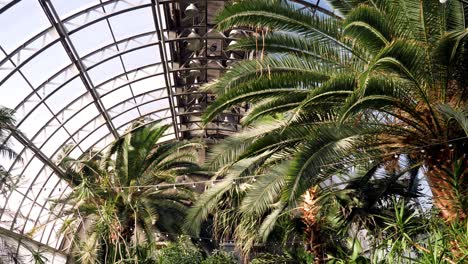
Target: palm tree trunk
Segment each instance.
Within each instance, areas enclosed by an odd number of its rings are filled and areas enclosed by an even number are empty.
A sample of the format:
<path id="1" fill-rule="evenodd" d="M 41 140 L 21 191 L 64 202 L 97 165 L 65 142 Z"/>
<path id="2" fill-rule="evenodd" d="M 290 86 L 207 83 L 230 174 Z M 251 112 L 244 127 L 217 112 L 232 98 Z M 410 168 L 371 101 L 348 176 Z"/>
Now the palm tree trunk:
<path id="1" fill-rule="evenodd" d="M 317 202 L 318 187 L 313 187 L 307 191 L 304 197 L 303 205 L 301 209 L 302 213 L 302 221 L 306 226 L 305 230 L 307 250 L 315 256 L 314 264 L 320 264 L 326 262 L 326 255 L 324 251 L 323 244 L 320 227 L 320 221 L 317 217 L 320 209 L 320 207 Z"/>
<path id="2" fill-rule="evenodd" d="M 441 211 L 441 215 L 445 221 L 450 222 L 466 219 L 467 215 L 467 210 L 466 205 L 463 200 L 466 196 L 467 187 L 467 181 L 465 165 L 465 159 L 463 158 L 453 161 L 447 160 L 448 166 L 444 165 L 432 165 L 426 174 L 432 193 L 434 205 Z"/>
<path id="3" fill-rule="evenodd" d="M 451 163 L 450 167 L 444 166 L 437 166 L 433 165 L 432 169 L 428 170 L 426 174 L 432 193 L 433 199 L 433 203 L 440 211 L 441 217 L 449 224 L 459 221 L 464 221 L 467 216 L 467 210 L 465 201 L 468 188 L 466 173 L 465 159 L 463 158 L 446 163 Z M 454 258 L 462 258 L 463 252 L 457 240 L 453 240 L 449 243 L 453 246 L 450 250 Z M 450 263 L 455 263 L 452 261 L 447 261 Z"/>

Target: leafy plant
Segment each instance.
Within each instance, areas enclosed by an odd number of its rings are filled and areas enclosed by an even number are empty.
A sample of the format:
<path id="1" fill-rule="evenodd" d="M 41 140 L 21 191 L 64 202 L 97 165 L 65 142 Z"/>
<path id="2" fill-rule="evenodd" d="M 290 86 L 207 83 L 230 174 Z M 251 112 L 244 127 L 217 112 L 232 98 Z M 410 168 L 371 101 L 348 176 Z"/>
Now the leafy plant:
<path id="1" fill-rule="evenodd" d="M 293 250 L 289 249 L 285 249 L 284 254 L 261 253 L 255 256 L 251 262 L 253 264 L 305 264 L 314 263 L 315 256 L 307 252 L 300 248 L 296 248 Z"/>
<path id="2" fill-rule="evenodd" d="M 203 264 L 236 264 L 238 263 L 232 253 L 230 253 L 223 251 L 215 250 L 205 259 L 200 263 Z"/>
<path id="3" fill-rule="evenodd" d="M 466 4 L 459 1 L 449 1 L 444 4 L 430 0 L 373 0 L 351 0 L 329 1 L 341 17 L 318 16 L 288 1 L 278 0 L 240 1 L 227 5 L 217 18 L 219 30 L 226 31 L 236 27 L 252 29 L 257 33 L 239 41 L 230 49 L 261 53 L 257 59 L 239 62 L 218 80 L 206 86 L 206 90 L 219 95 L 203 117 L 205 123 L 242 102 L 252 106 L 242 121 L 247 128 L 213 148 L 208 160 L 208 166 L 222 182 L 205 192 L 189 213 L 186 228 L 196 235 L 207 218 L 213 219 L 215 236 L 234 238 L 239 248 L 247 255 L 255 245 L 276 236 L 278 223 L 306 215 L 299 212 L 306 192 L 318 187 L 320 193 L 333 193 L 317 204 L 324 209 L 314 222 L 315 237 L 323 237 L 323 250 L 331 249 L 326 244 L 337 244 L 334 251 L 342 250 L 347 255 L 356 249 L 346 243 L 348 236 L 354 237 L 363 230 L 368 230 L 371 236 L 383 239 L 387 223 L 383 220 L 400 214 L 393 207 L 392 197 L 405 203 L 405 218 L 410 204 L 419 204 L 418 175 L 423 175 L 431 190 L 434 203 L 444 220 L 452 223 L 467 217 L 466 199 L 468 180 L 464 177 L 466 158 L 464 147 L 468 133 L 467 126 L 466 94 L 468 62 L 466 58 L 468 44 Z M 411 247 L 403 236 L 392 239 L 402 249 Z M 329 238 L 338 227 L 341 237 L 338 242 Z M 402 231 L 400 222 L 390 233 Z M 317 261 L 326 261 L 326 254 L 321 254 Z M 365 261 L 358 255 L 354 260 Z"/>
<path id="4" fill-rule="evenodd" d="M 62 164 L 67 173 L 61 178 L 73 187 L 73 192 L 63 199 L 55 202 L 68 204 L 72 209 L 64 213 L 73 216 L 61 231 L 74 237 L 72 252 L 81 263 L 94 263 L 103 261 L 108 263 L 141 261 L 151 257 L 150 246 L 156 242 L 155 234 L 162 231 L 172 234 L 180 233 L 180 225 L 196 194 L 188 187 L 173 188 L 170 184 L 176 182 L 176 177 L 188 174 L 199 169 L 196 163 L 196 150 L 201 144 L 175 141 L 157 144 L 169 127 L 154 124 L 142 127 L 136 121 L 126 135 L 112 144 L 106 153 L 91 153 L 79 160 L 64 158 Z"/>
<path id="5" fill-rule="evenodd" d="M 158 264 L 198 264 L 203 263 L 203 256 L 199 249 L 195 246 L 187 239 L 182 239 L 175 243 L 171 243 L 166 247 L 158 251 L 157 256 Z"/>
<path id="6" fill-rule="evenodd" d="M 12 159 L 17 158 L 17 154 L 11 147 L 6 140 L 9 135 L 14 131 L 17 133 L 20 133 L 15 127 L 14 111 L 10 109 L 0 106 L 0 142 L 2 142 L 0 145 L 0 156 L 5 157 Z M 0 165 L 0 194 L 5 195 L 16 187 L 19 179 L 8 173 L 2 165 Z"/>

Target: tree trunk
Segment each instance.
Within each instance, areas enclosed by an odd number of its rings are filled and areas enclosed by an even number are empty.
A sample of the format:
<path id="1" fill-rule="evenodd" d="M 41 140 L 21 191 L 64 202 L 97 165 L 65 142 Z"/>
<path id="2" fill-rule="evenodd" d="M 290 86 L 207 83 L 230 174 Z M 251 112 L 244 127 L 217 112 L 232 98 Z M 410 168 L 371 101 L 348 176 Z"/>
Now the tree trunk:
<path id="1" fill-rule="evenodd" d="M 467 182 L 465 161 L 464 157 L 457 160 L 447 159 L 449 157 L 445 157 L 445 163 L 441 162 L 443 157 L 439 157 L 436 162 L 432 162 L 427 166 L 430 167 L 426 173 L 427 178 L 432 192 L 434 205 L 441 211 L 441 215 L 446 222 L 452 222 L 456 220 L 464 220 L 467 216 L 467 210 L 465 201 L 468 189 Z"/>
<path id="2" fill-rule="evenodd" d="M 317 203 L 317 196 L 318 188 L 314 187 L 307 191 L 304 197 L 303 205 L 301 209 L 302 213 L 302 221 L 306 226 L 305 232 L 307 241 L 306 240 L 307 249 L 310 253 L 314 254 L 315 258 L 314 264 L 326 263 L 326 255 L 323 249 L 323 242 L 321 238 L 320 229 L 320 220 L 318 217 L 320 207 Z"/>

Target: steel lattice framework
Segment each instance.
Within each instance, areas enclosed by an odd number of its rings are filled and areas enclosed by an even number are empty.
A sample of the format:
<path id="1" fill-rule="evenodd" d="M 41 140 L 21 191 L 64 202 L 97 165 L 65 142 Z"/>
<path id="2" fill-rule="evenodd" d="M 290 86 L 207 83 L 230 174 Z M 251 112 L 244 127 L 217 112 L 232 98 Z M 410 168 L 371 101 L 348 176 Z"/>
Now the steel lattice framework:
<path id="1" fill-rule="evenodd" d="M 217 32 L 213 30 L 215 13 L 224 6 L 225 1 L 205 0 L 15 0 L 0 2 L 0 105 L 15 109 L 18 132 L 10 134 L 4 142 L 20 154 L 14 161 L 0 156 L 0 166 L 17 178 L 16 189 L 0 193 L 0 234 L 7 234 L 17 239 L 16 254 L 23 252 L 25 246 L 39 248 L 47 252 L 48 261 L 52 263 L 66 263 L 70 241 L 59 232 L 64 222 L 62 211 L 68 209 L 61 205 L 51 208 L 50 199 L 60 199 L 72 190 L 56 176 L 64 173 L 58 164 L 65 154 L 77 159 L 90 149 L 102 149 L 127 132 L 128 125 L 138 119 L 145 123 L 160 122 L 173 125 L 163 140 L 184 139 L 198 137 L 213 139 L 226 136 L 239 129 L 239 120 L 245 109 L 241 106 L 223 114 L 206 126 L 202 126 L 200 116 L 208 104 L 214 100 L 214 96 L 199 91 L 200 85 L 215 79 L 234 62 L 256 55 L 225 50 L 228 45 L 246 31 Z M 320 0 L 296 0 L 299 9 L 308 8 L 318 15 L 333 15 Z M 193 3 L 198 12 L 186 12 Z"/>

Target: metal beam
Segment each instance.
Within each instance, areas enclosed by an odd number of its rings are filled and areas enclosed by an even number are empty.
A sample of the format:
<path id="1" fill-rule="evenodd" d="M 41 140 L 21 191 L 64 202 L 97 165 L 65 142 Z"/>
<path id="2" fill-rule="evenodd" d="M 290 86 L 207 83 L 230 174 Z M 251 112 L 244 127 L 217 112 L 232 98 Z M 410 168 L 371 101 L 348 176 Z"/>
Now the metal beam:
<path id="1" fill-rule="evenodd" d="M 19 0 L 14 0 L 6 4 L 2 7 L 0 9 L 0 14 L 1 14 L 17 3 L 21 1 Z"/>
<path id="2" fill-rule="evenodd" d="M 45 155 L 36 145 L 21 133 L 16 130 L 17 129 L 11 128 L 12 132 L 12 136 L 16 139 L 22 144 L 26 147 L 30 149 L 37 157 L 40 160 L 45 164 L 51 168 L 55 173 L 61 176 L 65 175 L 63 170 L 62 170 Z"/>
<path id="3" fill-rule="evenodd" d="M 292 0 L 290 1 L 298 3 L 315 11 L 319 11 L 325 14 L 338 19 L 342 19 L 342 17 L 320 6 L 319 5 L 320 0 L 315 4 L 308 2 L 305 0 Z"/>
<path id="4" fill-rule="evenodd" d="M 44 249 L 48 251 L 49 252 L 57 253 L 63 256 L 63 257 L 67 257 L 67 253 L 61 250 L 59 250 L 48 245 L 42 243 L 38 241 L 34 240 L 27 236 L 18 234 L 10 230 L 4 228 L 0 226 L 0 235 L 2 235 L 8 238 L 15 240 L 19 243 L 26 244 L 29 246 L 33 245 L 34 246 L 38 248 L 36 249 Z M 20 241 L 25 241 L 23 242 Z"/>
<path id="5" fill-rule="evenodd" d="M 177 140 L 180 137 L 179 132 L 177 117 L 174 104 L 174 95 L 172 90 L 172 86 L 170 82 L 170 70 L 168 64 L 164 35 L 161 29 L 162 24 L 161 17 L 161 12 L 159 4 L 159 1 L 155 0 L 151 0 L 152 8 L 151 7 L 153 17 L 154 25 L 156 29 L 157 35 L 159 42 L 159 47 L 161 62 L 163 65 L 164 77 L 167 90 L 169 98 L 169 104 L 171 109 L 172 121 L 176 138 Z"/>
<path id="6" fill-rule="evenodd" d="M 59 34 L 59 38 L 66 52 L 70 59 L 78 69 L 80 77 L 85 87 L 91 95 L 94 103 L 98 111 L 103 117 L 110 132 L 114 135 L 115 139 L 119 138 L 118 133 L 114 126 L 110 117 L 106 111 L 104 106 L 87 72 L 86 68 L 80 58 L 73 44 L 72 43 L 67 31 L 53 6 L 50 2 L 50 0 L 39 0 L 40 4 L 44 11 L 50 22 Z"/>

